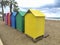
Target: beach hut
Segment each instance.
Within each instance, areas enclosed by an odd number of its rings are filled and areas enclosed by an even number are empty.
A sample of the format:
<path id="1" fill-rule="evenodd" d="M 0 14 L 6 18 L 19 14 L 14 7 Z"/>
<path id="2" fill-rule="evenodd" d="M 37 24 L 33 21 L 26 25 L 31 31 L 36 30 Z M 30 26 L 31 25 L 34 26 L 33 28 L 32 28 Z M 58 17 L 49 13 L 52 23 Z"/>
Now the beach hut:
<path id="1" fill-rule="evenodd" d="M 24 28 L 25 26 L 25 34 L 33 38 L 34 39 L 38 38 L 39 37 L 44 35 L 45 23 L 45 15 L 41 12 L 38 10 L 31 9 L 29 10 L 28 11 L 25 15 L 25 20 L 24 18 L 25 24 Z"/>
<path id="2" fill-rule="evenodd" d="M 16 28 L 16 16 L 17 12 L 12 12 L 11 19 L 11 26 L 12 28 Z"/>
<path id="3" fill-rule="evenodd" d="M 18 13 L 16 17 L 16 29 L 20 31 L 20 32 L 24 32 L 24 18 L 25 12 L 21 11 L 19 12 Z"/>
<path id="4" fill-rule="evenodd" d="M 8 18 L 7 16 L 8 22 L 8 26 L 11 26 L 11 22 L 10 19 L 11 13 L 7 13 Z"/>

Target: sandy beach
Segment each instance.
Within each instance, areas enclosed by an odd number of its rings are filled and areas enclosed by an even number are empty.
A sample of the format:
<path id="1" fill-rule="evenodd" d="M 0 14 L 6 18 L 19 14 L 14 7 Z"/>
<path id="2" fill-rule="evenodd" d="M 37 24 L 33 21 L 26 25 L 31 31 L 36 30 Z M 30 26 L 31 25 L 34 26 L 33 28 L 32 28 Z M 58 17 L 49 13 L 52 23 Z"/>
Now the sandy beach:
<path id="1" fill-rule="evenodd" d="M 35 43 L 28 37 L 24 34 L 18 31 L 17 30 L 10 27 L 6 25 L 5 24 L 3 21 L 0 21 L 0 32 L 1 38 L 4 44 L 5 45 L 60 45 L 60 21 L 57 21 L 53 20 L 55 21 L 47 20 L 46 21 L 45 28 L 45 32 L 49 34 L 49 36 L 48 37 L 38 41 L 39 42 Z"/>

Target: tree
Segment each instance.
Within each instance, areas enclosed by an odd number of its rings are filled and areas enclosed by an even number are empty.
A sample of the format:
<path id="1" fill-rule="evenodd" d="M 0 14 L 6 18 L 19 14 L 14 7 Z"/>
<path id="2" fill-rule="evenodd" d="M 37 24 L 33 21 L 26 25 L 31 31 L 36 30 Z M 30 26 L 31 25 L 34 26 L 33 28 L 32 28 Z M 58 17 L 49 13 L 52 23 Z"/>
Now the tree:
<path id="1" fill-rule="evenodd" d="M 2 0 L 0 3 L 2 8 L 2 17 L 4 22 L 4 6 L 5 8 L 7 4 L 8 5 L 7 1 L 8 2 L 7 0 L 6 1 Z"/>
<path id="2" fill-rule="evenodd" d="M 0 2 L 2 9 L 2 13 L 3 17 L 2 15 L 3 19 L 4 22 L 4 7 L 9 6 L 10 7 L 10 11 L 12 14 L 12 4 L 14 7 L 14 11 L 18 11 L 18 6 L 16 4 L 18 3 L 14 1 L 16 0 L 3 0 Z"/>
<path id="3" fill-rule="evenodd" d="M 8 3 L 9 1 L 10 11 L 12 14 L 12 9 L 13 7 L 11 6 L 14 6 L 14 10 L 13 8 L 14 11 L 18 11 L 19 7 L 18 9 L 17 2 L 14 0 L 10 0 L 6 3 Z"/>
<path id="4" fill-rule="evenodd" d="M 18 7 L 17 2 L 14 2 L 13 6 L 14 4 L 14 8 L 13 11 L 18 12 L 19 8 Z"/>
<path id="5" fill-rule="evenodd" d="M 13 7 L 13 11 L 16 11 L 17 12 L 19 8 L 18 7 L 17 2 L 14 0 L 12 0 L 10 4 L 10 12 L 12 12 L 12 4 L 14 8 Z"/>

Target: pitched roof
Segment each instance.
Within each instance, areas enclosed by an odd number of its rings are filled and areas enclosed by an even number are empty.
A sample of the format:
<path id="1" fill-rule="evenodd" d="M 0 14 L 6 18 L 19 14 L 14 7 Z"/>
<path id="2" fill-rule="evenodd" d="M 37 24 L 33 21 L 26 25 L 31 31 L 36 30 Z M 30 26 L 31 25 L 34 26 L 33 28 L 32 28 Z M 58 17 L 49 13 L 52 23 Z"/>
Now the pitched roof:
<path id="1" fill-rule="evenodd" d="M 21 11 L 18 13 L 22 15 L 20 16 L 24 16 L 26 12 L 22 11 Z"/>
<path id="2" fill-rule="evenodd" d="M 45 15 L 39 10 L 30 9 L 30 10 L 32 13 L 33 14 L 36 16 L 43 17 L 45 17 Z"/>
<path id="3" fill-rule="evenodd" d="M 12 15 L 16 16 L 17 12 L 12 12 Z"/>

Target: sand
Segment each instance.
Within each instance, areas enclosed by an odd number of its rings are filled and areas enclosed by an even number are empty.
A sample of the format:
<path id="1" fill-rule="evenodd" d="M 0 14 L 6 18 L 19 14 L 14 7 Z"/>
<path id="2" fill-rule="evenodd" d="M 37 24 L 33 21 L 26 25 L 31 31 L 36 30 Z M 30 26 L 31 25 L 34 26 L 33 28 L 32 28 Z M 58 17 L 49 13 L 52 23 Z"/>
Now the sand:
<path id="1" fill-rule="evenodd" d="M 40 40 L 36 43 L 35 43 L 28 37 L 24 34 L 18 31 L 17 30 L 10 27 L 4 24 L 4 22 L 0 21 L 0 35 L 2 40 L 4 44 L 5 45 L 60 45 L 60 21 L 52 21 L 46 20 L 45 28 L 45 32 L 49 34 L 50 35 L 46 38 L 42 38 L 44 39 Z"/>

